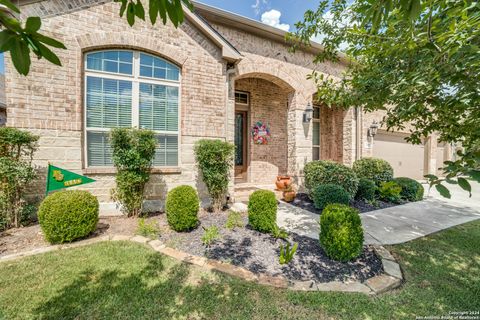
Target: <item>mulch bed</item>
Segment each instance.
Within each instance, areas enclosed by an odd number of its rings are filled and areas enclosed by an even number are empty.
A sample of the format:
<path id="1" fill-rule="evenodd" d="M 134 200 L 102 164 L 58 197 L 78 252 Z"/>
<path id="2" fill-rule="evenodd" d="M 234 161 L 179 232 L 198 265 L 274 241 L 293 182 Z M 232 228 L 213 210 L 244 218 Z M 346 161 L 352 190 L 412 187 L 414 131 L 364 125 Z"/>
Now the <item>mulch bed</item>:
<path id="1" fill-rule="evenodd" d="M 238 227 L 233 230 L 228 230 L 225 226 L 229 212 L 221 212 L 213 213 L 201 210 L 200 217 L 201 225 L 191 232 L 183 233 L 177 233 L 169 228 L 165 214 L 159 214 L 149 217 L 147 221 L 156 221 L 160 231 L 160 240 L 170 247 L 195 255 L 223 261 L 245 268 L 255 273 L 262 273 L 273 276 L 283 276 L 291 280 L 305 281 L 314 280 L 318 282 L 343 281 L 363 281 L 383 272 L 381 260 L 377 257 L 372 248 L 367 246 L 357 260 L 346 263 L 337 262 L 329 259 L 321 248 L 317 240 L 291 233 L 288 240 L 292 243 L 298 243 L 298 249 L 292 261 L 287 265 L 280 265 L 278 261 L 280 245 L 287 242 L 253 230 L 247 225 L 248 219 L 246 213 L 242 216 L 245 227 Z M 0 256 L 32 250 L 49 244 L 45 241 L 38 223 L 24 228 L 13 229 L 0 233 Z M 100 218 L 97 230 L 91 237 L 108 234 L 114 234 L 135 235 L 139 219 L 121 217 Z M 203 227 L 207 228 L 214 225 L 219 228 L 221 236 L 215 243 L 208 248 L 202 244 L 201 238 L 204 232 Z"/>
<path id="2" fill-rule="evenodd" d="M 293 260 L 287 265 L 280 265 L 278 261 L 280 245 L 287 243 L 283 240 L 275 239 L 269 235 L 258 232 L 248 227 L 246 214 L 243 218 L 246 227 L 236 228 L 232 230 L 225 228 L 228 213 L 210 213 L 204 212 L 201 217 L 201 226 L 191 232 L 185 233 L 166 232 L 161 234 L 160 238 L 166 245 L 195 255 L 223 261 L 245 268 L 255 273 L 263 273 L 273 276 L 283 276 L 291 280 L 305 281 L 314 280 L 318 282 L 343 281 L 364 281 L 383 272 L 381 260 L 376 256 L 371 247 L 365 247 L 360 257 L 354 261 L 346 263 L 337 262 L 329 259 L 321 248 L 317 240 L 291 233 L 288 240 L 292 243 L 298 243 L 298 249 Z M 219 228 L 221 236 L 215 243 L 208 248 L 203 245 L 201 238 L 204 232 L 203 227 L 207 228 L 214 225 Z"/>
<path id="3" fill-rule="evenodd" d="M 373 206 L 361 200 L 354 200 L 349 204 L 353 207 L 359 210 L 361 214 L 364 213 L 382 209 L 397 206 L 402 204 L 397 204 L 385 202 L 380 200 L 377 201 L 378 206 Z M 306 210 L 317 214 L 321 214 L 321 210 L 316 209 L 313 203 L 310 199 L 307 194 L 303 193 L 299 193 L 291 204 L 292 205 Z"/>

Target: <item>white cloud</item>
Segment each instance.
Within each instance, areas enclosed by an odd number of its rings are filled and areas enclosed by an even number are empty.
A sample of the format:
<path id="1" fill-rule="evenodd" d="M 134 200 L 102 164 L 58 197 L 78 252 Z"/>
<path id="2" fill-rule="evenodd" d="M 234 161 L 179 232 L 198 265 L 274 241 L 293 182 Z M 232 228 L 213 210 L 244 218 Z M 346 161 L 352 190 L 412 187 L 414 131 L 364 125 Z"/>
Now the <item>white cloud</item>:
<path id="1" fill-rule="evenodd" d="M 263 6 L 267 5 L 268 4 L 268 0 L 256 0 L 255 4 L 251 6 L 254 10 L 256 16 L 257 15 L 261 12 Z"/>
<path id="2" fill-rule="evenodd" d="M 344 18 L 339 22 L 334 21 L 334 19 L 333 15 L 331 11 L 327 11 L 323 16 L 323 17 L 329 24 L 333 25 L 341 23 L 341 24 L 345 25 L 350 24 L 348 20 Z M 323 40 L 325 39 L 325 35 L 323 34 L 316 34 L 318 35 L 312 37 L 311 40 L 318 43 L 323 44 Z M 344 42 L 341 42 L 339 46 L 339 51 L 343 51 L 348 47 L 348 43 Z"/>
<path id="3" fill-rule="evenodd" d="M 266 24 L 280 29 L 285 31 L 289 31 L 290 27 L 290 25 L 289 24 L 285 24 L 280 22 L 281 12 L 277 10 L 273 9 L 271 10 L 263 13 L 261 17 L 261 21 Z"/>

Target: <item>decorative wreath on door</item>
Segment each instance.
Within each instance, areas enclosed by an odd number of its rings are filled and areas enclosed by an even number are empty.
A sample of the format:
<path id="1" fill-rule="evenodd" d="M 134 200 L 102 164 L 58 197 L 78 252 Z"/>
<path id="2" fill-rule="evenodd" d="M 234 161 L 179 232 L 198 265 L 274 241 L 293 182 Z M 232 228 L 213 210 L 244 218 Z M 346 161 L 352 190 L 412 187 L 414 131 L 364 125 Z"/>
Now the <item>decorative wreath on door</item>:
<path id="1" fill-rule="evenodd" d="M 260 121 L 258 121 L 252 128 L 252 134 L 253 140 L 255 144 L 264 145 L 268 144 L 268 140 L 269 141 L 271 137 L 270 130 L 269 126 Z"/>

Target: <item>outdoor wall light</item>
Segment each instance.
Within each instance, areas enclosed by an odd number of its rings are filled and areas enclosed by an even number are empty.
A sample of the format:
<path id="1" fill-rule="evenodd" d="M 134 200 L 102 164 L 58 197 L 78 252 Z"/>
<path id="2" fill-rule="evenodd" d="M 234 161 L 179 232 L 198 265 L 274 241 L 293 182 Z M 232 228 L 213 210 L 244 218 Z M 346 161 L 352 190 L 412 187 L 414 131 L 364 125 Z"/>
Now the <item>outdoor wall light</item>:
<path id="1" fill-rule="evenodd" d="M 379 128 L 379 124 L 374 120 L 369 129 L 367 134 L 369 138 L 370 137 L 374 138 L 377 134 L 378 128 Z"/>
<path id="2" fill-rule="evenodd" d="M 303 114 L 303 121 L 304 123 L 308 123 L 312 120 L 313 116 L 313 111 L 314 111 L 310 102 L 309 102 L 306 109 L 305 110 Z"/>

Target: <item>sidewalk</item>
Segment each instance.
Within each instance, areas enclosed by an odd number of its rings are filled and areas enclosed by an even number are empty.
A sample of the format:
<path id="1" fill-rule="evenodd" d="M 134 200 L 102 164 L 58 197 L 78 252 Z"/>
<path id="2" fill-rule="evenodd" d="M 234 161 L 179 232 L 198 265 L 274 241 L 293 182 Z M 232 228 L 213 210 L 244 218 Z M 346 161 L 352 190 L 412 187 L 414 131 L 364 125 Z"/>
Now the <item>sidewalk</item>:
<path id="1" fill-rule="evenodd" d="M 472 199 L 457 186 L 448 186 L 452 194 L 452 199 L 445 199 L 432 190 L 424 201 L 383 209 L 361 214 L 362 223 L 365 231 L 365 244 L 396 244 L 405 242 L 461 224 L 480 219 L 480 186 L 475 184 Z M 280 203 L 277 220 L 279 225 L 289 231 L 313 238 L 318 239 L 319 235 L 318 215 L 286 203 Z"/>

